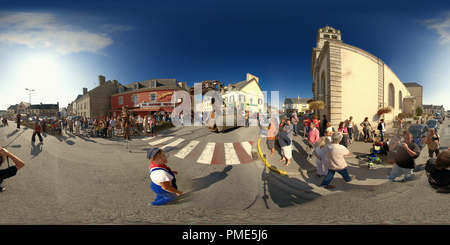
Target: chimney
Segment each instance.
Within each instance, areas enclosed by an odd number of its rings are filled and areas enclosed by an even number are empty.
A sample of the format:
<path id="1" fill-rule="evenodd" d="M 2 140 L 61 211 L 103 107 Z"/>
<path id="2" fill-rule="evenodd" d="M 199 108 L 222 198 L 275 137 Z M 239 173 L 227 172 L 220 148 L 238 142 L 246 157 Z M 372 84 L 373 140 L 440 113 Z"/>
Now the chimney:
<path id="1" fill-rule="evenodd" d="M 88 89 L 87 88 L 83 88 L 83 95 L 86 95 L 88 93 Z"/>
<path id="2" fill-rule="evenodd" d="M 118 81 L 114 79 L 112 81 L 115 87 L 119 86 L 118 85 Z"/>
<path id="3" fill-rule="evenodd" d="M 105 76 L 99 75 L 98 78 L 99 86 L 103 86 L 101 85 L 105 84 Z"/>

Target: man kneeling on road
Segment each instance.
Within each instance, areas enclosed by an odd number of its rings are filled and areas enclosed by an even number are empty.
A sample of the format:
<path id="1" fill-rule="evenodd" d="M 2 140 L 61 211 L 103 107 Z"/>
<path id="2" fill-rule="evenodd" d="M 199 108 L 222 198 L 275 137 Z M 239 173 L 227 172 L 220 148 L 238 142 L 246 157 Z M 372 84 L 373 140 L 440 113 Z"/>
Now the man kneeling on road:
<path id="1" fill-rule="evenodd" d="M 413 175 L 413 170 L 415 166 L 415 159 L 419 157 L 420 153 L 420 149 L 416 143 L 411 139 L 413 139 L 412 134 L 407 130 L 404 135 L 404 142 L 399 141 L 389 147 L 390 152 L 396 149 L 398 150 L 395 156 L 395 163 L 388 178 L 390 181 L 394 181 L 399 173 L 403 172 L 405 175 L 403 182 L 408 181 Z"/>
<path id="2" fill-rule="evenodd" d="M 5 161 L 7 157 L 12 159 L 11 160 L 17 165 L 9 167 L 5 169 L 0 170 L 0 184 L 2 183 L 4 179 L 11 177 L 16 175 L 17 171 L 19 170 L 25 165 L 24 162 L 7 150 L 7 149 L 0 147 L 0 167 L 4 161 Z M 6 191 L 4 190 L 6 189 L 0 186 L 0 192 Z"/>

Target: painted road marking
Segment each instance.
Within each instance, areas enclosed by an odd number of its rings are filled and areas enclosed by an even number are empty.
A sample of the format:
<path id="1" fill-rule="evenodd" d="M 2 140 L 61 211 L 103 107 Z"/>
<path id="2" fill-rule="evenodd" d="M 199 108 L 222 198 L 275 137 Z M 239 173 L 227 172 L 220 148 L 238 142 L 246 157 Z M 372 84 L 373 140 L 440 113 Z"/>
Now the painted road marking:
<path id="1" fill-rule="evenodd" d="M 205 146 L 205 148 L 200 156 L 197 161 L 197 162 L 206 164 L 210 164 L 213 156 L 214 155 L 214 151 L 216 143 L 210 142 Z"/>
<path id="2" fill-rule="evenodd" d="M 175 137 L 166 137 L 159 140 L 155 141 L 149 143 L 149 145 L 154 145 L 152 146 L 159 145 L 161 143 L 165 142 L 172 139 L 173 138 Z"/>
<path id="3" fill-rule="evenodd" d="M 183 159 L 196 147 L 199 142 L 200 141 L 192 141 L 182 149 L 176 154 L 173 156 Z"/>
<path id="4" fill-rule="evenodd" d="M 162 147 L 162 149 L 166 149 L 168 147 L 174 147 L 181 143 L 181 142 L 185 140 L 181 138 L 178 139 Z"/>
<path id="5" fill-rule="evenodd" d="M 225 161 L 226 165 L 233 165 L 240 164 L 240 162 L 237 154 L 233 145 L 233 143 L 225 143 L 224 145 L 225 157 Z"/>
<path id="6" fill-rule="evenodd" d="M 251 151 L 252 145 L 248 142 L 241 142 L 242 147 L 243 147 L 249 156 L 251 156 Z"/>

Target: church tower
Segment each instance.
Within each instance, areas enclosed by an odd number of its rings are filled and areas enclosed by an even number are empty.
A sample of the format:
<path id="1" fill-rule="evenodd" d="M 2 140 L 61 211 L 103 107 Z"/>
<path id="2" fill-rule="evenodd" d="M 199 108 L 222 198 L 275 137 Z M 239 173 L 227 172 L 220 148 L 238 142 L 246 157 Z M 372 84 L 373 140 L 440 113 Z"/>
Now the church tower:
<path id="1" fill-rule="evenodd" d="M 316 48 L 320 48 L 320 49 L 324 46 L 325 42 L 330 41 L 335 41 L 342 42 L 341 35 L 340 31 L 328 26 L 325 27 L 320 29 L 319 29 L 317 33 L 316 42 Z"/>

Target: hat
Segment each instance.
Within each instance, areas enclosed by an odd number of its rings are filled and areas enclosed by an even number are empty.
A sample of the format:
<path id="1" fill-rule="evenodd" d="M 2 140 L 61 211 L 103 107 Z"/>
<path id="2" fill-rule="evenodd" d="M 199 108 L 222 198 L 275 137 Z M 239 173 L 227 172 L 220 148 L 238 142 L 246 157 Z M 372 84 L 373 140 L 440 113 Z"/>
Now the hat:
<path id="1" fill-rule="evenodd" d="M 152 159 L 157 153 L 160 149 L 156 147 L 151 149 L 147 152 L 147 157 L 148 159 Z"/>

